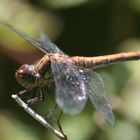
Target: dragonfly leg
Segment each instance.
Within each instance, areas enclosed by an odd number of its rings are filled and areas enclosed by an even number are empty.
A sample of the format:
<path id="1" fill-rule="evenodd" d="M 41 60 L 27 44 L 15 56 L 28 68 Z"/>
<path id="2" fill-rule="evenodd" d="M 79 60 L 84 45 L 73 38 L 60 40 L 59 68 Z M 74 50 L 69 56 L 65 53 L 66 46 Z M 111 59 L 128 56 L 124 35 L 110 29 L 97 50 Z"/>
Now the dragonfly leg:
<path id="1" fill-rule="evenodd" d="M 44 97 L 43 90 L 41 88 L 39 91 L 39 99 L 40 101 L 44 101 Z"/>
<path id="2" fill-rule="evenodd" d="M 58 128 L 59 128 L 59 132 L 60 130 L 64 135 L 60 122 L 60 120 L 62 116 L 63 111 L 61 109 L 61 111 L 58 118 L 57 120 L 55 116 L 54 117 L 54 112 L 58 106 L 57 105 L 56 103 L 55 107 L 49 110 L 49 114 L 47 115 L 47 119 L 49 119 L 52 115 L 53 120 L 55 121 Z"/>
<path id="3" fill-rule="evenodd" d="M 52 115 L 53 119 L 55 118 L 54 115 L 54 111 L 56 110 L 57 106 L 56 104 L 54 107 L 49 109 L 49 114 L 47 115 L 47 119 L 49 119 Z"/>
<path id="4" fill-rule="evenodd" d="M 59 118 L 57 120 L 55 119 L 57 126 L 58 127 L 60 132 L 65 136 L 65 135 L 62 128 L 60 121 L 60 120 L 62 116 L 63 112 L 62 109 L 59 115 Z"/>
<path id="5" fill-rule="evenodd" d="M 27 90 L 23 90 L 21 91 L 20 91 L 16 94 L 18 95 L 22 95 L 27 92 Z"/>
<path id="6" fill-rule="evenodd" d="M 62 116 L 63 112 L 63 111 L 61 110 L 58 120 L 59 123 Z"/>
<path id="7" fill-rule="evenodd" d="M 60 131 L 64 134 L 62 128 L 61 123 L 60 125 L 60 120 L 62 116 L 63 112 L 61 109 L 61 111 L 59 117 L 57 121 L 57 125 Z"/>
<path id="8" fill-rule="evenodd" d="M 36 103 L 40 101 L 43 101 L 44 100 L 44 96 L 42 90 L 40 88 L 39 93 L 40 94 L 36 94 L 36 90 L 38 89 L 35 89 L 35 93 L 34 91 L 32 98 L 28 100 L 27 99 L 27 104 L 32 104 Z M 37 96 L 36 97 L 36 95 L 37 95 Z"/>
<path id="9" fill-rule="evenodd" d="M 27 104 L 33 104 L 38 102 L 39 100 L 39 98 L 37 97 L 33 97 L 35 98 L 30 98 L 32 99 L 27 100 Z"/>

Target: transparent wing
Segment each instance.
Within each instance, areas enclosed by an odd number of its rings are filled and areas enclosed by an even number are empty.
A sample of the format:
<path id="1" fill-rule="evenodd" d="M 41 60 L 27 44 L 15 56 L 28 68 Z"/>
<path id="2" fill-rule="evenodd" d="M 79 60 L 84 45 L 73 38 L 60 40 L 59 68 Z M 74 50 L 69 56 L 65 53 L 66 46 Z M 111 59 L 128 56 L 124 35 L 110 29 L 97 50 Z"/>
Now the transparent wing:
<path id="1" fill-rule="evenodd" d="M 13 31 L 21 37 L 26 40 L 38 49 L 45 53 L 49 52 L 48 51 L 47 48 L 44 47 L 41 42 L 35 39 L 21 31 L 20 31 L 11 25 L 8 24 L 1 21 L 0 20 L 0 24 L 1 24 L 6 27 Z"/>
<path id="2" fill-rule="evenodd" d="M 85 84 L 77 69 L 73 67 L 70 63 L 65 61 L 66 62 L 63 62 L 56 64 L 52 62 L 51 66 L 54 77 L 55 83 L 56 93 L 56 101 L 60 108 L 62 108 L 63 112 L 73 115 L 78 113 L 84 108 L 87 98 L 85 86 Z"/>
<path id="3" fill-rule="evenodd" d="M 106 121 L 112 125 L 115 123 L 115 118 L 113 113 L 112 110 L 111 106 L 108 101 L 105 94 L 105 90 L 104 83 L 102 79 L 99 74 L 98 74 L 93 71 L 88 69 L 83 69 L 85 70 L 80 70 L 81 75 L 84 80 L 86 85 L 87 85 L 87 90 L 88 96 L 92 103 L 96 109 L 98 111 L 102 113 Z"/>
<path id="4" fill-rule="evenodd" d="M 41 32 L 40 35 L 41 41 L 43 44 L 44 48 L 47 48 L 48 51 L 52 53 L 64 54 L 51 40 L 46 36 L 44 32 Z"/>
<path id="5" fill-rule="evenodd" d="M 63 52 L 53 43 L 51 41 L 43 32 L 40 34 L 41 41 L 39 41 L 35 39 L 21 31 L 20 31 L 11 25 L 8 24 L 3 22 L 4 21 L 0 21 L 0 25 L 1 24 L 13 31 L 21 37 L 26 40 L 38 49 L 45 53 L 51 52 L 52 53 L 56 53 L 63 54 Z"/>

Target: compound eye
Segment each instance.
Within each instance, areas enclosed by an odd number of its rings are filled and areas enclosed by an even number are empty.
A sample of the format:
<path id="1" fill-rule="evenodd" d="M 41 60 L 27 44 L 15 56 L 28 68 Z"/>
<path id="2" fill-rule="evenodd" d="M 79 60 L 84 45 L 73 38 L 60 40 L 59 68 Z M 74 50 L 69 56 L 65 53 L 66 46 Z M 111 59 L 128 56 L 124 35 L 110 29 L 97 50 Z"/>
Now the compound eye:
<path id="1" fill-rule="evenodd" d="M 36 79 L 34 70 L 34 66 L 32 65 L 25 64 L 23 65 L 17 70 L 15 75 L 18 82 L 23 85 L 23 81 L 25 84 L 25 82 L 29 84 L 34 84 Z"/>

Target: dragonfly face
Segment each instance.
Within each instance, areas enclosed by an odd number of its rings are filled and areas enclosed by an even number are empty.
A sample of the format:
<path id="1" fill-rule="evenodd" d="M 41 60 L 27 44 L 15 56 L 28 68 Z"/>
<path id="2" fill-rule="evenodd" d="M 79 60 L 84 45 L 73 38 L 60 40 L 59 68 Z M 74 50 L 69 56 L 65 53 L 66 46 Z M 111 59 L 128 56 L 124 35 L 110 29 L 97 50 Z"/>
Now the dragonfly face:
<path id="1" fill-rule="evenodd" d="M 27 89 L 33 88 L 33 87 L 37 86 L 37 80 L 38 80 L 40 76 L 39 75 L 35 70 L 33 65 L 23 64 L 25 65 L 23 65 L 16 71 L 15 76 L 17 80 L 21 85 Z"/>

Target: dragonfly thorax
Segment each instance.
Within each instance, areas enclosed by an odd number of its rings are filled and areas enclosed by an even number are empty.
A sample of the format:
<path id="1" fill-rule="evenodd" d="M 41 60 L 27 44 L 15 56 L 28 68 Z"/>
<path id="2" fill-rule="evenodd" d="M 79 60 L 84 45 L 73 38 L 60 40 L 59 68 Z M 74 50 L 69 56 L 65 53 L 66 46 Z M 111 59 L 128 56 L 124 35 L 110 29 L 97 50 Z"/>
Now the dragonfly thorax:
<path id="1" fill-rule="evenodd" d="M 35 70 L 34 65 L 31 65 L 25 64 L 23 65 L 16 71 L 15 76 L 19 84 L 26 88 L 26 89 L 30 89 L 37 86 L 37 84 L 40 78 L 40 74 Z"/>

